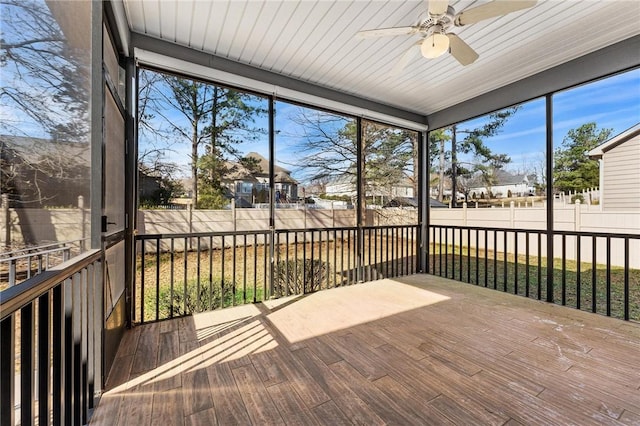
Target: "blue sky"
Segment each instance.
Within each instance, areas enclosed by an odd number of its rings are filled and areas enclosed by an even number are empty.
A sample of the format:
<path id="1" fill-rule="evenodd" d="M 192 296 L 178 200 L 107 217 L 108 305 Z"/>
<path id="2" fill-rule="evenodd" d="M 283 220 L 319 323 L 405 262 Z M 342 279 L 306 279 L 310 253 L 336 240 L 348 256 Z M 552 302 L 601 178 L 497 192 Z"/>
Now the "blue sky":
<path id="1" fill-rule="evenodd" d="M 595 122 L 599 129 L 608 128 L 613 129 L 612 137 L 620 133 L 640 122 L 640 68 L 628 72 L 563 91 L 553 96 L 553 129 L 554 147 L 558 148 L 569 130 L 577 128 L 586 123 Z M 527 168 L 535 169 L 544 158 L 546 149 L 545 102 L 543 98 L 531 101 L 521 105 L 521 109 L 505 124 L 501 133 L 494 137 L 485 139 L 485 143 L 494 151 L 508 154 L 512 160 L 507 168 L 514 171 L 521 171 Z M 486 118 L 481 117 L 461 124 L 462 127 L 472 128 L 482 124 Z"/>
<path id="2" fill-rule="evenodd" d="M 589 122 L 596 122 L 599 129 L 608 128 L 613 129 L 612 136 L 618 134 L 640 122 L 640 68 L 628 72 L 560 92 L 553 96 L 554 148 L 559 147 L 568 131 Z M 509 154 L 512 161 L 506 168 L 515 172 L 539 173 L 544 166 L 545 156 L 545 99 L 539 98 L 521 105 L 520 110 L 508 120 L 499 134 L 493 137 L 484 139 L 487 145 L 493 152 Z M 301 134 L 301 128 L 290 120 L 296 115 L 299 107 L 279 100 L 276 104 L 276 164 L 293 171 L 293 176 L 303 181 L 301 171 L 292 164 L 298 164 L 301 155 L 296 146 L 296 136 Z M 187 143 L 174 146 L 175 151 L 170 153 L 166 158 L 183 165 L 182 170 L 185 175 L 189 174 L 188 159 L 189 148 Z M 255 151 L 268 158 L 268 139 L 266 133 L 257 140 L 238 147 L 242 153 Z M 459 128 L 473 128 L 482 124 L 486 119 L 485 116 L 459 124 Z M 256 120 L 257 127 L 267 128 L 267 115 Z M 470 156 L 460 156 L 460 161 L 474 161 Z M 144 141 L 140 141 L 143 149 Z"/>

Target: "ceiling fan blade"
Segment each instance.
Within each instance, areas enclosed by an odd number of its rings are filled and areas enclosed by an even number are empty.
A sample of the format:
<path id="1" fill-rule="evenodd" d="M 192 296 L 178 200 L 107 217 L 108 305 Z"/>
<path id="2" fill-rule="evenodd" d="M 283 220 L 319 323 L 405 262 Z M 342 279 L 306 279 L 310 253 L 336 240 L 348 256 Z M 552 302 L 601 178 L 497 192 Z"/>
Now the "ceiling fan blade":
<path id="1" fill-rule="evenodd" d="M 510 0 L 496 0 L 491 2 L 463 11 L 456 16 L 455 21 L 455 25 L 460 26 L 471 24 L 487 19 L 504 15 L 513 12 L 533 7 L 538 2 L 535 0 L 509 1 Z"/>
<path id="2" fill-rule="evenodd" d="M 417 54 L 419 50 L 419 46 L 422 44 L 422 39 L 409 48 L 404 53 L 396 64 L 390 72 L 389 75 L 392 76 L 398 76 L 410 62 L 414 59 Z"/>
<path id="3" fill-rule="evenodd" d="M 368 38 L 381 37 L 388 36 L 409 35 L 414 33 L 418 31 L 418 26 L 409 26 L 407 27 L 400 27 L 384 28 L 367 30 L 363 30 L 356 33 L 356 37 L 361 39 Z"/>
<path id="4" fill-rule="evenodd" d="M 449 38 L 451 55 L 461 64 L 464 66 L 468 65 L 474 62 L 478 59 L 479 55 L 465 42 L 455 34 L 451 33 L 448 33 L 447 36 Z"/>
<path id="5" fill-rule="evenodd" d="M 429 0 L 428 3 L 428 11 L 430 15 L 442 15 L 446 13 L 448 9 L 449 1 L 447 0 Z"/>

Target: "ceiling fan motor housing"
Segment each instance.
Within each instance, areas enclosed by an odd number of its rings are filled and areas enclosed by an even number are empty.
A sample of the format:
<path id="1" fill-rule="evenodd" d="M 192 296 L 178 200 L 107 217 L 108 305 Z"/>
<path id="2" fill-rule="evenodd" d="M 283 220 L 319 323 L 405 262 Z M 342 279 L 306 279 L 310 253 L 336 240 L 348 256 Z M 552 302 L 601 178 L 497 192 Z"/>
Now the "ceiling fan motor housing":
<path id="1" fill-rule="evenodd" d="M 445 14 L 437 15 L 433 15 L 429 14 L 429 17 L 423 20 L 419 25 L 419 32 L 428 35 L 438 30 L 443 33 L 444 33 L 455 25 L 455 11 L 452 6 L 448 6 L 448 10 Z"/>

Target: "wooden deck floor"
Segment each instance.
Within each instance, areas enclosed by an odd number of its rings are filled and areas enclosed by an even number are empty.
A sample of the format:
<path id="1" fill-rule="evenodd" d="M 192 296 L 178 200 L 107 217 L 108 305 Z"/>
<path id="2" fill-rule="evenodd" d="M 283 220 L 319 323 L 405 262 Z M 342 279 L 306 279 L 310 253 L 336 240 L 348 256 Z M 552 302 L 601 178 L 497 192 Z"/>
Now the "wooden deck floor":
<path id="1" fill-rule="evenodd" d="M 385 280 L 321 292 L 304 297 L 236 308 L 134 328 L 125 335 L 104 394 L 90 424 L 96 425 L 287 424 L 303 425 L 322 424 L 456 424 L 461 425 L 574 424 L 579 425 L 640 424 L 640 325 L 616 320 L 425 275 L 416 275 L 395 280 Z"/>

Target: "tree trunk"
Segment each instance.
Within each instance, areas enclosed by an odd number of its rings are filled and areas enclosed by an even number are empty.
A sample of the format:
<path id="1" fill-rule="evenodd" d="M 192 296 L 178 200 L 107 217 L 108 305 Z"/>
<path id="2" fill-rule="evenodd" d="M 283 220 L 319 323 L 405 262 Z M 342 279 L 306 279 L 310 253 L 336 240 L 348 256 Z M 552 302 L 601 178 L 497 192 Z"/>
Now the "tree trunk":
<path id="1" fill-rule="evenodd" d="M 438 201 L 443 203 L 444 197 L 444 188 L 445 166 L 445 141 L 440 139 L 439 169 L 438 188 Z"/>
<path id="2" fill-rule="evenodd" d="M 456 144 L 457 146 L 456 129 L 455 124 L 452 128 L 452 141 L 451 154 L 452 166 L 451 164 L 452 172 L 452 188 L 451 203 L 452 207 L 456 207 L 457 203 L 457 171 L 456 169 L 457 165 Z"/>
<path id="3" fill-rule="evenodd" d="M 197 131 L 197 127 L 195 127 L 192 134 L 192 150 L 191 154 L 192 160 L 191 168 L 192 182 L 192 195 L 193 205 L 197 207 L 198 193 L 198 178 L 197 174 L 198 170 L 197 164 L 198 160 L 198 154 Z"/>
<path id="4" fill-rule="evenodd" d="M 198 126 L 198 120 L 197 118 L 192 121 L 192 149 L 191 156 L 192 162 L 191 166 L 192 182 L 192 194 L 193 206 L 197 209 L 198 193 Z M 193 105 L 197 105 L 197 92 L 194 90 L 192 98 Z"/>
<path id="5" fill-rule="evenodd" d="M 419 160 L 418 156 L 419 150 L 419 146 L 418 145 L 421 139 L 420 133 L 418 136 L 412 139 L 412 146 L 413 150 L 412 154 L 413 168 L 413 175 L 412 179 L 413 189 L 413 196 L 418 198 L 418 182 Z M 429 176 L 426 176 L 426 183 L 428 186 L 429 180 Z"/>

